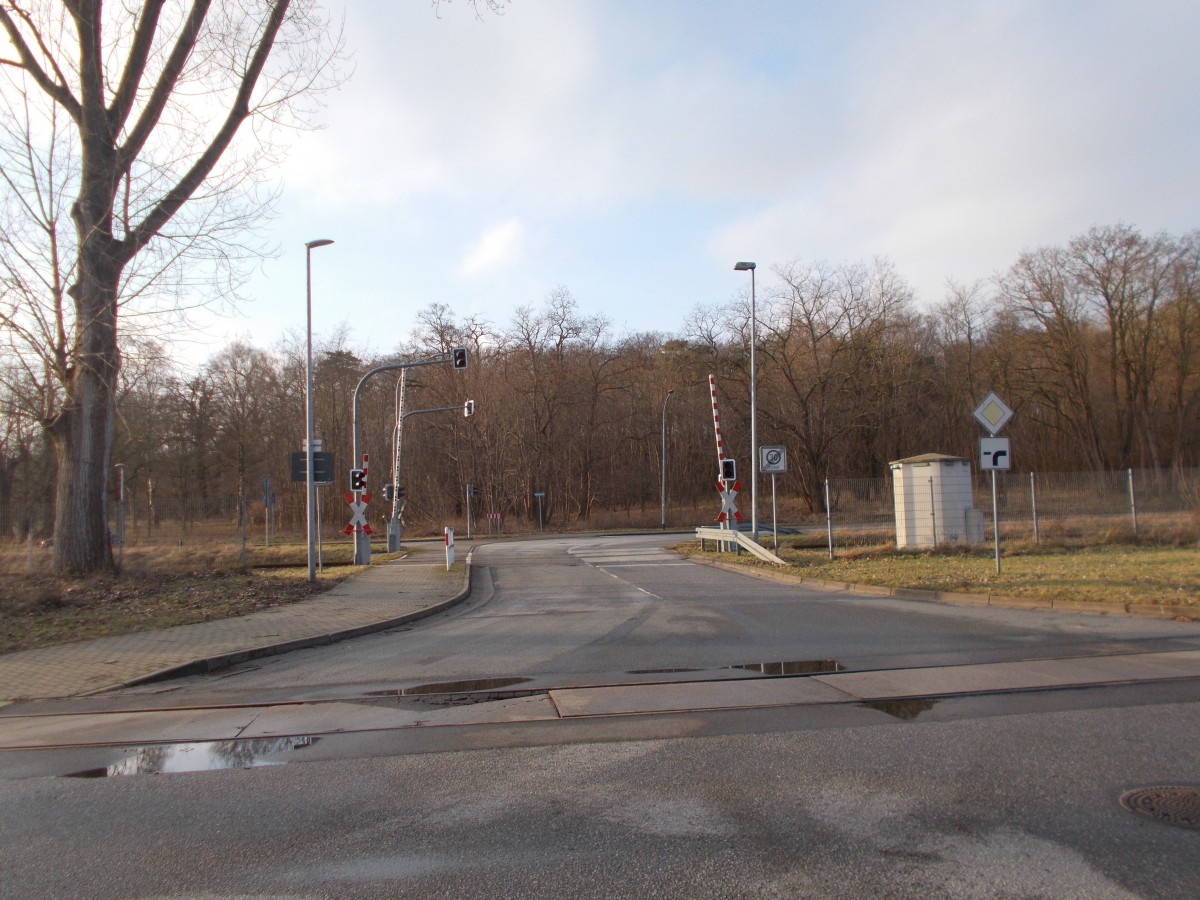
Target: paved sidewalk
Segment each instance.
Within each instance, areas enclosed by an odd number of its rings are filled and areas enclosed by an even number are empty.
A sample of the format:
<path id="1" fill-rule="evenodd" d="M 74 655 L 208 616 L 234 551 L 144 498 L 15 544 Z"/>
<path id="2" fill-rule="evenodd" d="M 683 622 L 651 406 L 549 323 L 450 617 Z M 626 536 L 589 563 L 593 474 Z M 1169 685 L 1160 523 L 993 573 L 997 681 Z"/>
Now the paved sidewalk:
<path id="1" fill-rule="evenodd" d="M 392 627 L 436 612 L 464 599 L 469 592 L 469 566 L 458 565 L 450 572 L 426 555 L 414 560 L 397 560 L 370 568 L 314 599 L 245 616 L 128 635 L 96 639 L 0 656 L 0 706 L 20 700 L 75 697 L 135 683 L 188 667 L 204 670 L 259 656 L 326 643 Z"/>

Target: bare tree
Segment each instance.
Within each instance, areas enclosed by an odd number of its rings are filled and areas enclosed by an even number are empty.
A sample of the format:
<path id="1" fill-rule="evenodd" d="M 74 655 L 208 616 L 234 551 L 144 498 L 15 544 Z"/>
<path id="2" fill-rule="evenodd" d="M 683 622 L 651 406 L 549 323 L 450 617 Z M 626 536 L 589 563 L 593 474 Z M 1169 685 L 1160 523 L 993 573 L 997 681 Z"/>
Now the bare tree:
<path id="1" fill-rule="evenodd" d="M 112 567 L 105 502 L 120 356 L 117 325 L 132 309 L 159 310 L 205 283 L 221 291 L 236 288 L 254 223 L 273 199 L 264 179 L 279 157 L 270 126 L 305 124 L 303 99 L 336 78 L 340 44 L 314 0 L 153 0 L 104 5 L 100 0 L 1 0 L 0 21 L 8 42 L 0 52 L 6 127 L 0 138 L 0 181 L 4 191 L 0 227 L 0 272 L 5 280 L 0 320 L 24 356 L 33 356 L 56 381 L 59 395 L 43 421 L 55 444 L 58 467 L 54 563 L 59 571 L 88 572 Z"/>
<path id="2" fill-rule="evenodd" d="M 1177 468 L 1184 467 L 1190 445 L 1192 460 L 1200 446 L 1200 435 L 1197 431 L 1197 424 L 1200 420 L 1200 232 L 1192 232 L 1182 239 L 1172 269 L 1171 299 L 1164 309 L 1163 322 L 1167 337 L 1166 359 L 1163 367 L 1166 384 L 1163 391 L 1169 413 L 1165 418 L 1172 423 L 1170 438 L 1173 445 L 1172 465 Z"/>
<path id="3" fill-rule="evenodd" d="M 1157 468 L 1162 460 L 1152 401 L 1153 388 L 1163 348 L 1163 335 L 1158 318 L 1162 305 L 1168 301 L 1178 249 L 1167 236 L 1148 239 L 1129 226 L 1120 225 L 1093 229 L 1070 242 L 1071 266 L 1079 285 L 1106 326 L 1108 349 L 1106 364 L 1110 397 L 1114 410 L 1120 450 L 1119 464 L 1129 466 L 1139 450 L 1143 463 Z"/>
<path id="4" fill-rule="evenodd" d="M 1094 347 L 1099 331 L 1091 319 L 1088 300 L 1072 273 L 1068 253 L 1060 248 L 1048 247 L 1024 253 L 999 282 L 1000 297 L 1033 339 L 1018 363 L 1025 371 L 1033 396 L 1052 413 L 1051 419 L 1071 437 L 1076 455 L 1094 469 L 1102 469 L 1106 461 L 1103 422 L 1097 394 L 1096 358 Z"/>

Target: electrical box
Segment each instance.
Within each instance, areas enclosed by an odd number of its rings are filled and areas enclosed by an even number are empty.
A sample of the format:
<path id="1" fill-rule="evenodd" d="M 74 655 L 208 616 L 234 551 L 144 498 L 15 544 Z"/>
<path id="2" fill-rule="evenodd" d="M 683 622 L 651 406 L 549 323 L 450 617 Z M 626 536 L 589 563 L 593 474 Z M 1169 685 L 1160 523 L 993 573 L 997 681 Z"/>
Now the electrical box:
<path id="1" fill-rule="evenodd" d="M 956 544 L 978 544 L 983 542 L 983 521 L 981 512 L 974 509 L 971 462 L 965 458 L 931 453 L 889 463 L 893 478 L 897 548 L 932 547 L 943 543 Z"/>

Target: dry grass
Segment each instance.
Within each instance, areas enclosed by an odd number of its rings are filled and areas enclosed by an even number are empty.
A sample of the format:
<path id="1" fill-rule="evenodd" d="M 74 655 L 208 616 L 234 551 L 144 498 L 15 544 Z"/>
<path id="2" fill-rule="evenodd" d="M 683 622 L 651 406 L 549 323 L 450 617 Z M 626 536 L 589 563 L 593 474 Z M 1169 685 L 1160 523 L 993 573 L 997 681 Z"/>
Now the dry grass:
<path id="1" fill-rule="evenodd" d="M 1145 534 L 1135 542 L 1132 534 L 1108 535 L 1115 542 L 1103 544 L 1060 541 L 1050 545 L 1017 540 L 1002 543 L 1001 573 L 997 575 L 993 548 L 942 548 L 924 551 L 897 551 L 893 542 L 840 550 L 832 561 L 824 547 L 809 534 L 781 542 L 780 555 L 800 574 L 817 579 L 890 587 L 1062 600 L 1200 607 L 1200 545 L 1189 529 L 1174 529 L 1158 534 L 1155 543 Z M 722 555 L 745 565 L 760 565 L 749 556 Z"/>
<path id="2" fill-rule="evenodd" d="M 37 549 L 31 560 L 23 548 L 0 554 L 0 652 L 30 649 L 104 636 L 131 633 L 236 616 L 302 601 L 324 591 L 358 571 L 352 564 L 352 547 L 328 547 L 324 554 L 325 568 L 314 585 L 308 582 L 305 544 L 255 548 L 242 567 L 240 545 L 129 550 L 124 556 L 121 574 L 75 578 L 59 577 L 50 572 L 48 551 Z M 380 553 L 379 561 L 395 557 Z"/>

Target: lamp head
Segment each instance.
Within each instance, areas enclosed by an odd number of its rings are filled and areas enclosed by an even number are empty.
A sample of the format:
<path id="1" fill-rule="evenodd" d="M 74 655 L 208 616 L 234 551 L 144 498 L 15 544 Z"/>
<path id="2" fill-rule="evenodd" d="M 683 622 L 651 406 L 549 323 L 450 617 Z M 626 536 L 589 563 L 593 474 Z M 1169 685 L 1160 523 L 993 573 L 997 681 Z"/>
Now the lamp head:
<path id="1" fill-rule="evenodd" d="M 740 261 L 735 264 L 734 271 L 741 271 L 756 270 L 756 263 L 751 261 Z"/>
<path id="2" fill-rule="evenodd" d="M 305 243 L 306 248 L 310 250 L 315 248 L 329 245 L 335 242 L 330 239 L 314 239 L 316 240 L 309 241 Z"/>

